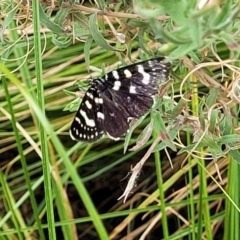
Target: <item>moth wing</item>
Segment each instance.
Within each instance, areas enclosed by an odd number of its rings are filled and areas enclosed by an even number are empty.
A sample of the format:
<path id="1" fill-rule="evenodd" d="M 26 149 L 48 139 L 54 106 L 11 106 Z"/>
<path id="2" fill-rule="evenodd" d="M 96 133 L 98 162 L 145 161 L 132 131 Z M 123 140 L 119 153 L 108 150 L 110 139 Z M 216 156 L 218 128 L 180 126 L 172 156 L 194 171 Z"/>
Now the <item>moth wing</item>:
<path id="1" fill-rule="evenodd" d="M 102 125 L 102 120 L 101 116 L 102 112 L 102 104 L 100 104 L 98 100 L 96 103 L 96 99 L 100 99 L 100 96 L 99 91 L 94 88 L 89 88 L 85 95 L 77 112 L 70 128 L 70 135 L 73 140 L 83 141 L 88 142 L 93 142 L 97 140 L 103 136 L 104 132 Z"/>

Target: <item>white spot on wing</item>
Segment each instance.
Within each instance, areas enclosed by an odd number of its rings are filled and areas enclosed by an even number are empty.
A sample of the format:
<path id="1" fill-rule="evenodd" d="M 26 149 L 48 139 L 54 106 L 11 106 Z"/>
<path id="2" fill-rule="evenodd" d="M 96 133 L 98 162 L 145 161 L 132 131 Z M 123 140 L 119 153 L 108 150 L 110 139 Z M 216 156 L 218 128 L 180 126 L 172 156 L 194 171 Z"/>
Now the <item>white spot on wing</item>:
<path id="1" fill-rule="evenodd" d="M 90 126 L 91 127 L 95 127 L 95 121 L 93 119 L 89 119 L 86 114 L 87 113 L 82 110 L 80 110 L 80 113 L 84 119 L 86 123 L 86 125 Z"/>
<path id="2" fill-rule="evenodd" d="M 142 74 L 143 77 L 142 82 L 142 83 L 146 85 L 149 84 L 150 80 L 150 75 L 144 71 L 144 69 L 142 65 L 138 65 L 138 72 Z"/>
<path id="3" fill-rule="evenodd" d="M 76 141 L 77 140 L 73 135 L 71 129 L 70 129 L 69 133 L 71 138 Z"/>
<path id="4" fill-rule="evenodd" d="M 134 94 L 138 93 L 136 91 L 136 87 L 134 86 L 130 86 L 129 92 Z"/>
<path id="5" fill-rule="evenodd" d="M 97 112 L 97 117 L 103 119 L 104 121 L 104 114 L 100 112 Z"/>
<path id="6" fill-rule="evenodd" d="M 120 81 L 116 81 L 115 80 L 114 85 L 112 89 L 116 91 L 118 91 L 120 89 L 121 83 Z"/>
<path id="7" fill-rule="evenodd" d="M 75 117 L 75 119 L 80 125 L 81 122 L 79 118 L 77 117 Z M 81 125 L 82 125 L 82 124 L 81 123 Z"/>
<path id="8" fill-rule="evenodd" d="M 132 77 L 132 73 L 127 69 L 126 70 L 125 68 L 124 73 L 126 77 L 127 78 L 128 78 Z"/>
<path id="9" fill-rule="evenodd" d="M 79 132 L 77 128 L 75 131 L 77 136 L 78 134 L 79 136 Z"/>
<path id="10" fill-rule="evenodd" d="M 93 95 L 89 92 L 86 92 L 86 94 L 89 98 L 93 99 Z"/>
<path id="11" fill-rule="evenodd" d="M 119 75 L 117 71 L 115 70 L 113 71 L 112 72 L 113 76 L 115 79 L 119 79 Z"/>
<path id="12" fill-rule="evenodd" d="M 94 99 L 97 104 L 103 104 L 103 99 L 101 98 L 97 98 L 97 97 Z"/>
<path id="13" fill-rule="evenodd" d="M 92 108 L 92 104 L 87 100 L 85 103 L 88 109 L 91 109 Z"/>

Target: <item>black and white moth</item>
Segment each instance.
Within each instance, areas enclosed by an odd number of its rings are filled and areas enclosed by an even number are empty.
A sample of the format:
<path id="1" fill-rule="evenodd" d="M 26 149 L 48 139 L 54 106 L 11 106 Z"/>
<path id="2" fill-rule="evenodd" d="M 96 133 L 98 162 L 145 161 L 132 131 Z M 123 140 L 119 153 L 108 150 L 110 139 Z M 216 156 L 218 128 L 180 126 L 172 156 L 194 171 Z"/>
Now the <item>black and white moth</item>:
<path id="1" fill-rule="evenodd" d="M 96 141 L 106 133 L 111 138 L 116 139 L 125 133 L 126 133 L 129 128 L 129 123 L 132 118 L 138 118 L 144 115 L 153 105 L 153 97 L 158 91 L 158 84 L 164 82 L 168 79 L 169 72 L 171 67 L 171 63 L 165 63 L 163 57 L 159 57 L 133 64 L 107 73 L 105 76 L 96 78 L 91 80 L 89 89 L 87 90 L 70 128 L 70 135 L 72 139 L 77 141 L 92 142 Z"/>

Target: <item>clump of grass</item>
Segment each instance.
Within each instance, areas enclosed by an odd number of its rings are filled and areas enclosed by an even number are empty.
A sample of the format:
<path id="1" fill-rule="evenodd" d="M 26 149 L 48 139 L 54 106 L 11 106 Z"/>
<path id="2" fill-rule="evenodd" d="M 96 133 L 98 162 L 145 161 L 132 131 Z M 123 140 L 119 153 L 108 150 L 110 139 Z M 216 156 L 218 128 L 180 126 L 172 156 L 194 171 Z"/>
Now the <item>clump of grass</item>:
<path id="1" fill-rule="evenodd" d="M 114 2 L 96 1 L 96 4 L 72 4 L 60 1 L 40 3 L 36 1 L 28 2 L 3 1 L 0 5 L 2 30 L 0 52 L 1 59 L 0 112 L 0 152 L 1 164 L 0 179 L 1 183 L 0 192 L 1 201 L 0 236 L 4 238 L 32 239 L 150 239 L 156 237 L 160 239 L 238 239 L 239 233 L 238 227 L 239 203 L 238 188 L 239 134 L 238 123 L 239 85 L 239 47 L 238 28 L 239 2 L 229 1 L 221 5 L 217 2 L 189 1 L 154 1 Z M 134 125 L 127 136 L 116 142 L 105 138 L 93 144 L 74 143 L 67 133 L 74 114 L 63 109 L 74 111 L 79 104 L 79 98 L 74 96 L 77 82 L 130 63 L 135 60 L 151 58 L 156 55 L 166 55 L 173 63 L 171 81 L 162 86 L 151 113 Z M 133 193 L 129 192 L 125 202 L 118 201 L 132 175 L 132 170 L 142 159 L 146 160 L 133 182 Z M 80 97 L 85 93 L 80 90 Z"/>

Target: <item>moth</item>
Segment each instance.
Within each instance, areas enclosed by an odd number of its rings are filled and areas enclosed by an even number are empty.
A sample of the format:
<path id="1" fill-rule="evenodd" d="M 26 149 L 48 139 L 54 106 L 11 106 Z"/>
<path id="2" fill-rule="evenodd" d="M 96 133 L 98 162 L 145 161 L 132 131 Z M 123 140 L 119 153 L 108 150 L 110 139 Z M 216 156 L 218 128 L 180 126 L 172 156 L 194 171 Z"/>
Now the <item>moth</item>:
<path id="1" fill-rule="evenodd" d="M 89 89 L 86 92 L 83 98 L 80 106 L 72 123 L 70 130 L 70 135 L 73 140 L 87 142 L 92 142 L 96 141 L 106 134 L 113 139 L 117 139 L 121 136 L 126 133 L 129 128 L 129 123 L 131 119 L 135 118 L 137 119 L 144 115 L 152 106 L 154 102 L 153 97 L 158 93 L 158 85 L 166 81 L 168 77 L 171 66 L 171 62 L 165 62 L 165 57 L 157 57 L 152 59 L 143 61 L 114 70 L 101 77 L 96 78 L 91 80 Z"/>

